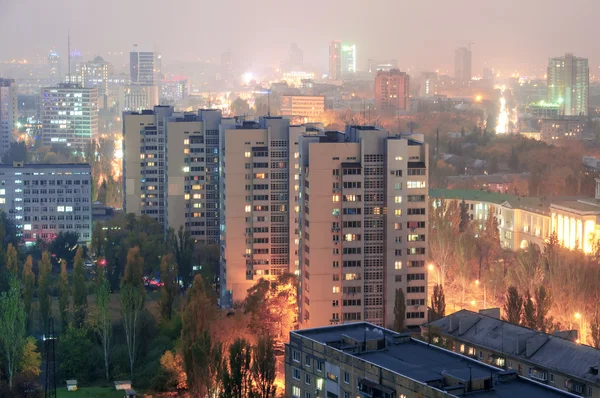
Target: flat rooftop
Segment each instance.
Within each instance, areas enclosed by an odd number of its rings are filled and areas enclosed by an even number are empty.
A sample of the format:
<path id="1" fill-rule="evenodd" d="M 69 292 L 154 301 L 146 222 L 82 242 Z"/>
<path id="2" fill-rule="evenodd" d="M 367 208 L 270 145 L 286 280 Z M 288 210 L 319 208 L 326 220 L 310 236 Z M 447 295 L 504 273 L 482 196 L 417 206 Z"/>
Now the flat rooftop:
<path id="1" fill-rule="evenodd" d="M 468 382 L 470 378 L 474 379 L 489 378 L 492 374 L 495 379 L 506 371 L 489 366 L 477 361 L 409 337 L 401 334 L 366 323 L 355 323 L 328 327 L 296 331 L 292 333 L 335 348 L 344 338 L 348 337 L 357 341 L 383 339 L 387 341 L 386 348 L 358 353 L 347 352 L 342 349 L 346 354 L 425 384 L 432 383 L 443 379 L 447 376 Z M 496 383 L 493 390 L 487 391 L 471 391 L 468 396 L 509 398 L 522 397 L 534 398 L 541 397 L 564 397 L 573 395 L 552 388 L 546 387 L 526 379 L 518 378 L 509 381 Z M 404 338 L 404 342 L 392 343 L 394 338 Z"/>
<path id="2" fill-rule="evenodd" d="M 86 163 L 73 163 L 51 164 L 45 164 L 33 163 L 31 164 L 25 164 L 22 166 L 15 166 L 12 164 L 0 164 L 0 169 L 50 169 L 63 168 L 67 169 L 72 168 L 90 168 L 90 165 Z"/>

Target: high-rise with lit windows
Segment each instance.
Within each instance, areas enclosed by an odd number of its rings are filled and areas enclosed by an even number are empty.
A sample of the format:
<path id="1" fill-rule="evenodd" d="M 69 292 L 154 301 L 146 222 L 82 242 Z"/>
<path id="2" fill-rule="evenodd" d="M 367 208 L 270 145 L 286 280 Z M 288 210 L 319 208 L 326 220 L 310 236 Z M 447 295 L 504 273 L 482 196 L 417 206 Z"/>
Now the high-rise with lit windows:
<path id="1" fill-rule="evenodd" d="M 402 288 L 406 301 L 406 325 L 418 325 L 426 322 L 427 302 L 427 249 L 428 151 L 422 135 L 395 135 L 371 126 L 351 126 L 344 132 L 328 132 L 319 136 L 303 136 L 300 140 L 300 238 L 299 257 L 301 282 L 299 291 L 300 319 L 302 327 L 318 327 L 365 320 L 378 325 L 391 325 L 394 320 L 394 305 L 396 290 Z"/>
<path id="2" fill-rule="evenodd" d="M 3 154 L 10 149 L 10 144 L 14 139 L 14 132 L 16 132 L 16 124 L 18 120 L 17 86 L 14 79 L 6 79 L 0 78 L 0 154 Z"/>
<path id="3" fill-rule="evenodd" d="M 553 104 L 559 104 L 559 115 L 572 116 L 585 116 L 588 114 L 589 100 L 589 70 L 587 58 L 575 57 L 572 53 L 568 53 L 562 57 L 550 58 L 548 62 L 547 79 L 548 101 Z"/>
<path id="4" fill-rule="evenodd" d="M 101 57 L 97 56 L 91 61 L 79 64 L 80 81 L 83 87 L 88 88 L 97 88 L 98 92 L 98 104 L 99 108 L 106 108 L 109 103 L 108 94 L 109 96 L 109 77 L 114 73 L 114 69 L 111 63 L 107 62 Z"/>
<path id="5" fill-rule="evenodd" d="M 328 78 L 331 80 L 341 80 L 342 76 L 342 43 L 338 40 L 333 40 L 329 42 L 329 69 Z"/>
<path id="6" fill-rule="evenodd" d="M 43 144 L 49 146 L 56 144 L 61 144 L 79 151 L 84 151 L 98 132 L 98 92 L 96 88 L 85 88 L 77 84 L 62 83 L 54 87 L 43 88 L 41 92 L 41 105 L 42 139 Z"/>
<path id="7" fill-rule="evenodd" d="M 409 75 L 397 69 L 393 69 L 389 71 L 379 71 L 376 76 L 375 81 L 375 100 L 377 111 L 392 113 L 401 112 L 408 112 L 410 108 L 409 92 L 410 88 L 410 79 Z"/>

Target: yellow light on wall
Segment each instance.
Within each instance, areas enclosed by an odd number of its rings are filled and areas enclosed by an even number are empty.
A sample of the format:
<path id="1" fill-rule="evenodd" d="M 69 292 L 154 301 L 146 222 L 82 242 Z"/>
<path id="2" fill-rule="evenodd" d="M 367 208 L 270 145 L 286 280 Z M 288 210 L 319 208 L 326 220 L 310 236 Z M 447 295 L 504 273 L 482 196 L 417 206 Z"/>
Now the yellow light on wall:
<path id="1" fill-rule="evenodd" d="M 595 231 L 596 227 L 595 222 L 594 220 L 586 220 L 584 226 L 584 243 L 583 241 L 584 248 L 584 252 L 587 254 L 592 253 L 593 250 L 592 243 L 594 240 Z"/>

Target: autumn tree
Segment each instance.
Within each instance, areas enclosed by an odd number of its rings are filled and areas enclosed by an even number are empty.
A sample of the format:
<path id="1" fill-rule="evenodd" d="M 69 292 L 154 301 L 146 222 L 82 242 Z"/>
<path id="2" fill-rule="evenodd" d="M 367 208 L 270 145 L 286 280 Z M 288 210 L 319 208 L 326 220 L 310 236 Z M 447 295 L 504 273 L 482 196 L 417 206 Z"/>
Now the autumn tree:
<path id="1" fill-rule="evenodd" d="M 223 378 L 224 398 L 243 398 L 252 396 L 252 386 L 253 382 L 252 375 L 252 346 L 244 339 L 237 338 L 229 349 L 229 354 L 228 369 L 225 367 Z"/>
<path id="2" fill-rule="evenodd" d="M 20 284 L 17 278 L 11 277 L 9 281 L 9 288 L 8 292 L 3 292 L 0 296 L 0 352 L 2 356 L 4 364 L 4 370 L 9 382 L 9 388 L 12 388 L 15 370 L 22 355 L 25 342 L 25 313 L 20 295 Z"/>
<path id="3" fill-rule="evenodd" d="M 529 291 L 527 291 L 525 295 L 523 307 L 523 325 L 531 329 L 537 330 L 537 324 L 536 309 Z"/>
<path id="4" fill-rule="evenodd" d="M 63 332 L 67 330 L 70 318 L 69 313 L 70 295 L 68 277 L 67 268 L 67 264 L 65 260 L 61 260 L 61 270 L 58 289 L 59 299 L 59 309 L 61 320 L 62 328 Z"/>
<path id="5" fill-rule="evenodd" d="M 468 211 L 468 206 L 465 201 L 464 199 L 463 199 L 459 206 L 460 216 L 459 230 L 461 233 L 465 232 L 468 228 L 469 227 L 470 219 Z"/>
<path id="6" fill-rule="evenodd" d="M 15 277 L 17 277 L 19 269 L 18 262 L 17 249 L 10 242 L 7 247 L 6 256 L 6 267 L 9 272 Z"/>
<path id="7" fill-rule="evenodd" d="M 184 390 L 188 389 L 187 378 L 183 365 L 183 359 L 180 354 L 171 350 L 167 350 L 160 359 L 161 369 L 167 374 L 168 378 L 165 387 L 170 390 Z"/>
<path id="8" fill-rule="evenodd" d="M 274 398 L 276 391 L 276 387 L 274 384 L 276 376 L 276 361 L 274 349 L 274 341 L 270 335 L 263 335 L 258 337 L 257 345 L 253 348 L 252 371 L 253 379 L 256 386 L 255 396 L 258 398 Z"/>
<path id="9" fill-rule="evenodd" d="M 109 358 L 112 333 L 112 322 L 110 316 L 109 302 L 110 300 L 110 286 L 108 280 L 104 279 L 98 286 L 95 293 L 96 301 L 95 312 L 93 322 L 93 327 L 100 340 L 104 359 L 105 375 L 107 382 L 109 379 Z"/>
<path id="10" fill-rule="evenodd" d="M 19 360 L 16 368 L 17 372 L 28 377 L 38 377 L 40 374 L 41 359 L 41 355 L 37 347 L 36 340 L 33 336 L 28 336 L 24 341 L 20 359 Z"/>
<path id="11" fill-rule="evenodd" d="M 403 332 L 405 327 L 406 307 L 406 302 L 404 293 L 401 288 L 397 288 L 395 294 L 394 317 L 393 330 L 397 332 Z"/>
<path id="12" fill-rule="evenodd" d="M 199 397 L 210 396 L 219 396 L 223 391 L 223 377 L 225 366 L 225 362 L 222 343 L 213 340 L 209 331 L 204 329 L 196 341 L 184 341 L 184 367 L 186 371 L 189 388 Z"/>
<path id="13" fill-rule="evenodd" d="M 439 200 L 431 200 L 429 208 L 430 220 L 429 225 L 430 241 L 430 251 L 432 259 L 439 270 L 439 279 L 438 284 L 444 286 L 447 274 L 452 262 L 460 221 L 457 206 L 455 201 L 448 202 L 443 199 Z"/>
<path id="14" fill-rule="evenodd" d="M 598 312 L 596 311 L 590 322 L 590 333 L 592 340 L 592 344 L 594 348 L 599 349 L 600 349 L 600 317 Z"/>
<path id="15" fill-rule="evenodd" d="M 143 273 L 143 260 L 141 256 L 139 246 L 128 250 L 126 267 L 124 275 L 121 282 L 120 293 L 120 302 L 122 318 L 126 340 L 127 349 L 130 365 L 130 372 L 132 376 L 139 343 L 138 336 L 142 310 L 144 309 L 145 293 L 142 279 Z"/>
<path id="16" fill-rule="evenodd" d="M 74 260 L 73 273 L 73 326 L 77 328 L 83 327 L 87 313 L 88 304 L 87 301 L 87 288 L 85 282 L 85 275 L 83 255 L 83 250 L 80 246 L 76 252 Z"/>
<path id="17" fill-rule="evenodd" d="M 173 312 L 173 306 L 179 290 L 177 281 L 176 266 L 174 262 L 173 254 L 169 254 L 162 257 L 161 264 L 161 280 L 163 284 L 160 290 L 160 299 L 159 304 L 161 316 L 166 320 L 170 320 Z"/>
<path id="18" fill-rule="evenodd" d="M 42 259 L 38 263 L 38 296 L 40 317 L 41 327 L 44 333 L 47 331 L 49 318 L 51 313 L 51 285 L 50 281 L 51 267 L 50 257 L 48 252 L 44 252 L 42 255 Z"/>
<path id="19" fill-rule="evenodd" d="M 187 290 L 191 284 L 193 279 L 193 263 L 194 241 L 191 236 L 190 231 L 182 226 L 181 225 L 176 235 L 172 229 L 169 230 L 168 240 L 175 256 L 176 263 L 178 267 L 179 275 L 182 280 L 184 290 Z"/>
<path id="20" fill-rule="evenodd" d="M 536 324 L 536 328 L 544 333 L 549 331 L 552 327 L 552 318 L 548 318 L 552 305 L 552 298 L 550 293 L 549 293 L 544 285 L 540 285 L 535 294 L 535 306 Z"/>
<path id="21" fill-rule="evenodd" d="M 519 294 L 517 288 L 511 285 L 508 290 L 506 298 L 506 302 L 504 306 L 504 310 L 506 315 L 506 319 L 511 323 L 516 324 L 520 324 L 523 311 L 523 298 Z"/>
<path id="22" fill-rule="evenodd" d="M 455 276 L 461 288 L 461 302 L 464 306 L 466 288 L 470 282 L 473 276 L 473 269 L 472 262 L 476 249 L 476 242 L 474 236 L 470 233 L 467 232 L 460 235 L 455 245 L 455 255 L 456 263 Z"/>
<path id="23" fill-rule="evenodd" d="M 23 302 L 27 325 L 27 330 L 31 330 L 31 322 L 32 310 L 33 298 L 35 287 L 35 276 L 32 269 L 33 265 L 33 261 L 31 256 L 28 256 L 24 265 L 23 270 L 23 274 L 22 279 L 24 287 L 23 292 Z"/>
<path id="24" fill-rule="evenodd" d="M 433 290 L 433 294 L 431 299 L 432 317 L 432 321 L 443 318 L 445 315 L 445 310 L 446 306 L 445 301 L 445 296 L 443 288 L 441 285 L 435 285 Z"/>

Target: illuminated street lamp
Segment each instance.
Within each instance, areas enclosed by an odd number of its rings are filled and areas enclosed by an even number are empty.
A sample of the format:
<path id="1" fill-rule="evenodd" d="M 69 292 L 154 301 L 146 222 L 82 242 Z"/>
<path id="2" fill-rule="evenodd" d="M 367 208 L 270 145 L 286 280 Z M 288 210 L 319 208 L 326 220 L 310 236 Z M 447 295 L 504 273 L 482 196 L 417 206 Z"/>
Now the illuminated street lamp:
<path id="1" fill-rule="evenodd" d="M 440 275 L 439 270 L 433 263 L 429 263 L 428 266 L 428 270 L 431 271 L 436 271 L 437 285 L 440 285 Z"/>

